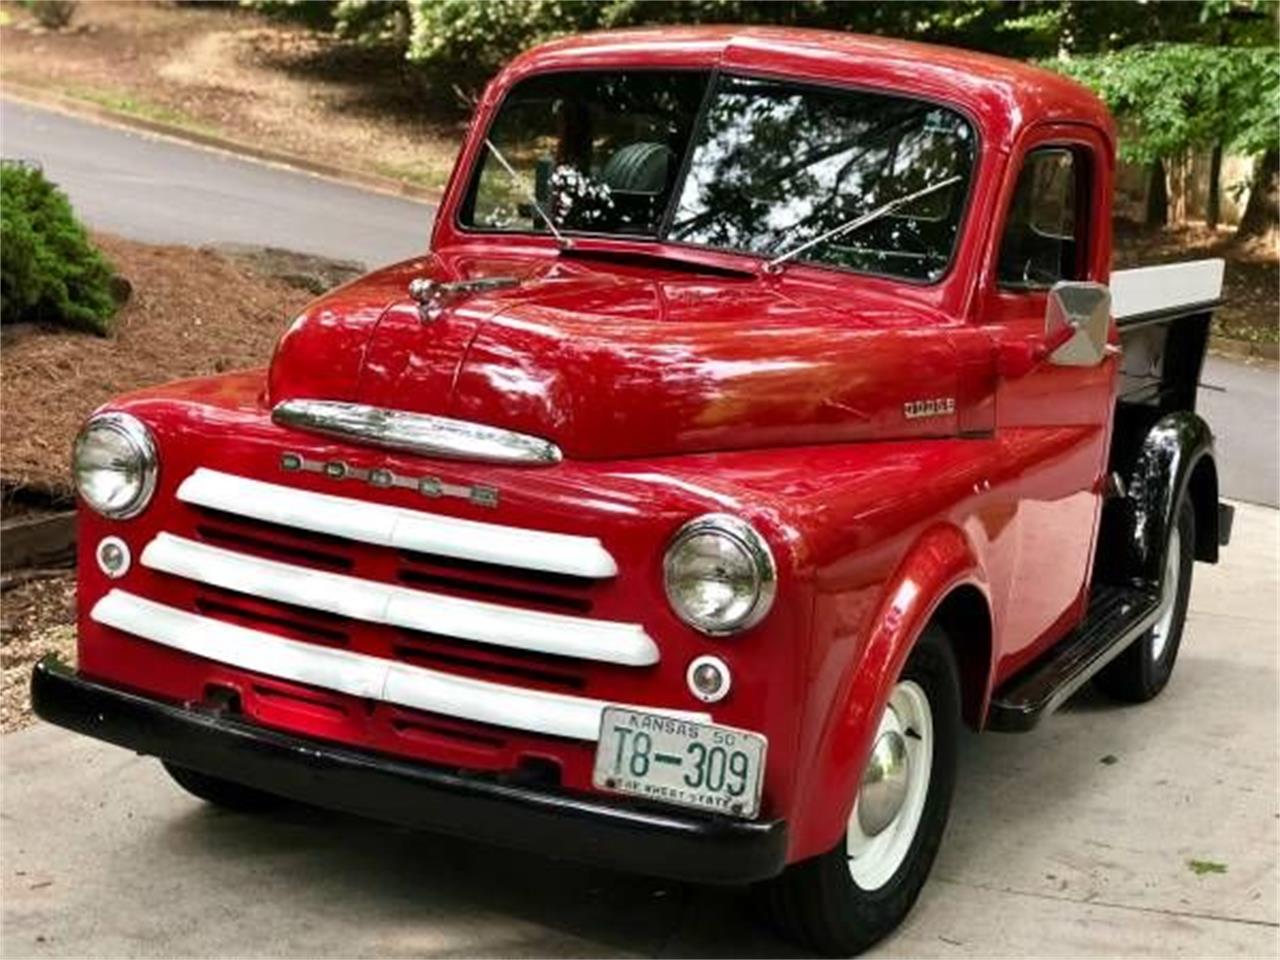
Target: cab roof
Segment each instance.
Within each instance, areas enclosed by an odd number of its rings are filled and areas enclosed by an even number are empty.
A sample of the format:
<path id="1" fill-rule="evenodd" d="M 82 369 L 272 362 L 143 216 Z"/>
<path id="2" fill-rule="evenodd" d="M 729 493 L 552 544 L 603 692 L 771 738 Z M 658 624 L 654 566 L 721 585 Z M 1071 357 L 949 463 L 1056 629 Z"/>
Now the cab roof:
<path id="1" fill-rule="evenodd" d="M 856 34 L 795 28 L 705 26 L 649 28 L 588 33 L 549 42 L 520 55 L 499 75 L 494 86 L 500 92 L 530 73 L 550 70 L 644 68 L 719 69 L 821 83 L 842 83 L 921 97 L 959 107 L 975 120 L 988 145 L 1007 148 L 1025 126 L 1041 121 L 1086 123 L 1100 129 L 1114 145 L 1114 127 L 1105 105 L 1088 89 L 1058 74 L 1024 63 L 966 50 Z"/>

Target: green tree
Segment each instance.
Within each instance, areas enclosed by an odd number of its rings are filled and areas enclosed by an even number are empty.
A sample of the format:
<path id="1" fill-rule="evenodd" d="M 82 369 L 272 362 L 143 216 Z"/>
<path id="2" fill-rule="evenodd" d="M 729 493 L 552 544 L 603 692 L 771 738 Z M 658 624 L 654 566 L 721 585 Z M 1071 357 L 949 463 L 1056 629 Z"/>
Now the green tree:
<path id="1" fill-rule="evenodd" d="M 1208 149 L 1220 157 L 1224 150 L 1256 157 L 1275 147 L 1280 114 L 1280 58 L 1273 47 L 1235 47 L 1188 43 L 1160 43 L 1135 45 L 1115 52 L 1047 61 L 1047 65 L 1071 76 L 1094 89 L 1126 127 L 1121 143 L 1121 158 L 1158 166 L 1193 149 Z M 1211 182 L 1211 197 L 1221 188 L 1219 183 Z"/>

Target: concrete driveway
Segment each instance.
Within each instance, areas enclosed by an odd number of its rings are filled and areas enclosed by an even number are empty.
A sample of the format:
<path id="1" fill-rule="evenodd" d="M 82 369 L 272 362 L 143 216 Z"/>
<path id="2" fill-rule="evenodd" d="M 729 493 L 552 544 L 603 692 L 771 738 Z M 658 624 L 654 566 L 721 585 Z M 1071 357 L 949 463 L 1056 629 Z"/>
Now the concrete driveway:
<path id="1" fill-rule="evenodd" d="M 300 809 L 258 819 L 211 810 L 177 791 L 154 762 L 41 724 L 2 740 L 3 952 L 5 956 L 604 956 L 787 956 L 794 952 L 759 925 L 745 896 L 668 884 Z M 1169 688 L 1155 703 L 1124 709 L 1086 692 L 1032 735 L 965 737 L 956 807 L 935 873 L 906 926 L 877 952 L 884 956 L 1276 956 L 1280 946 L 1276 859 L 1280 830 L 1277 784 L 1277 552 L 1280 513 L 1246 504 L 1237 515 L 1235 542 L 1220 567 L 1198 566 L 1180 665 Z"/>

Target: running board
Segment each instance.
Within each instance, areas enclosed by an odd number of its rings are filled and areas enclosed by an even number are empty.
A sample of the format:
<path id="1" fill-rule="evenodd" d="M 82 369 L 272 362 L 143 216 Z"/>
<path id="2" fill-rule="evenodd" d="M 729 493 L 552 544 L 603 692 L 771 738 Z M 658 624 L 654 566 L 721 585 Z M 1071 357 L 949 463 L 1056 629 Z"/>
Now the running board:
<path id="1" fill-rule="evenodd" d="M 1085 620 L 1061 641 L 1007 682 L 994 695 L 987 716 L 987 729 L 1003 732 L 1025 732 L 1034 728 L 1040 719 L 1056 709 L 1154 623 L 1159 612 L 1160 598 L 1158 592 L 1132 588 L 1099 586 L 1092 597 Z"/>

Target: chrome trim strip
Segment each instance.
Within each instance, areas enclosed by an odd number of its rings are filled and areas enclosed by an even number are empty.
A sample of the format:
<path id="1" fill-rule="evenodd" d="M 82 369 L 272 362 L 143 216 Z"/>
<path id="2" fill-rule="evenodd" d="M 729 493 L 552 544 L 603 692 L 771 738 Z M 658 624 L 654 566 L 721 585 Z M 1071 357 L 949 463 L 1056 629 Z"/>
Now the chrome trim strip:
<path id="1" fill-rule="evenodd" d="M 241 593 L 369 622 L 506 647 L 631 666 L 649 666 L 659 661 L 659 648 L 640 624 L 594 619 L 519 608 L 432 593 L 422 590 L 307 568 L 240 553 L 161 532 L 144 549 L 140 561 L 144 567 Z"/>
<path id="2" fill-rule="evenodd" d="M 368 655 L 301 642 L 186 612 L 115 588 L 98 601 L 89 615 L 96 622 L 189 654 L 274 677 L 352 695 L 474 721 L 587 741 L 597 741 L 605 701 L 514 687 L 462 677 Z M 648 707 L 618 705 L 631 709 L 701 722 L 711 722 L 710 714 Z"/>
<path id="3" fill-rule="evenodd" d="M 528 529 L 436 515 L 420 511 L 278 485 L 200 467 L 181 483 L 176 496 L 184 502 L 268 522 L 371 544 L 517 568 L 598 579 L 616 576 L 618 569 L 613 557 L 596 538 Z"/>
<path id="4" fill-rule="evenodd" d="M 345 402 L 308 399 L 294 399 L 280 402 L 272 409 L 272 421 L 279 425 L 360 443 L 427 456 L 511 464 L 550 465 L 561 461 L 562 453 L 556 445 L 544 439 L 482 424 L 442 417 Z"/>

